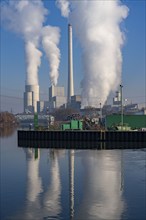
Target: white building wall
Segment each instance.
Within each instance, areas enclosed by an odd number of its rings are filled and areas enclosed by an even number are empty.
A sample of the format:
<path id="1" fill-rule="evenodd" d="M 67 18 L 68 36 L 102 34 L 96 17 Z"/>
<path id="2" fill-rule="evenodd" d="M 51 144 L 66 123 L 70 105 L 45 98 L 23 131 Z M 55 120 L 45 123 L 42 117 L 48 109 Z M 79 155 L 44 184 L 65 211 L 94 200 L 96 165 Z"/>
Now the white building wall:
<path id="1" fill-rule="evenodd" d="M 53 97 L 57 96 L 62 97 L 66 96 L 65 95 L 64 87 L 52 86 L 49 88 L 49 101 L 51 101 Z"/>
<path id="2" fill-rule="evenodd" d="M 37 112 L 37 101 L 39 101 L 39 85 L 26 85 L 25 88 L 24 103 L 24 109 L 27 109 L 31 107 L 29 106 L 32 106 L 34 110 L 34 112 Z M 30 104 L 32 105 L 29 105 Z"/>

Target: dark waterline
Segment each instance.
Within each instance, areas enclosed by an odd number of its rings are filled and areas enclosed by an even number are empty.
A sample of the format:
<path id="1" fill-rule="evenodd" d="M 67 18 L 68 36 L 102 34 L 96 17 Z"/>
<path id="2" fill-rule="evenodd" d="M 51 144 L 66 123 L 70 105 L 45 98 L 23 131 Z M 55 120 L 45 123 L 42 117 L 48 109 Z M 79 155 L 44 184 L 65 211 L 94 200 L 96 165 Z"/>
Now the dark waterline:
<path id="1" fill-rule="evenodd" d="M 116 147 L 120 149 L 105 150 L 104 148 L 99 150 L 48 149 L 38 149 L 39 144 L 34 146 L 38 148 L 26 148 L 17 146 L 17 135 L 15 132 L 12 136 L 0 138 L 1 148 L 1 220 L 12 219 L 26 220 L 57 219 L 67 219 L 112 220 L 144 220 L 146 215 L 146 148 L 140 149 L 140 142 L 138 148 L 132 142 L 129 149 L 122 150 L 120 145 Z"/>
<path id="2" fill-rule="evenodd" d="M 81 149 L 79 150 L 86 149 L 104 150 L 113 149 L 139 149 L 146 148 L 146 143 L 142 142 L 102 142 L 78 141 L 40 141 L 22 140 L 18 140 L 18 147 L 31 148 L 38 148 L 43 149 L 41 148 L 58 149 Z"/>

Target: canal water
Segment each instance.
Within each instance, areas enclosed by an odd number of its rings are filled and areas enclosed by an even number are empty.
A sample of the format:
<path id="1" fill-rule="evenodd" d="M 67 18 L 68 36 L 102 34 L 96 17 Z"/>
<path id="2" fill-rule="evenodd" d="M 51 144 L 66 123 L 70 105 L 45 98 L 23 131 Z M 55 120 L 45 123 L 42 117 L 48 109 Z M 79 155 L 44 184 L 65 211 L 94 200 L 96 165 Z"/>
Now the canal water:
<path id="1" fill-rule="evenodd" d="M 102 149 L 98 150 L 92 149 L 84 150 L 64 149 L 32 148 L 18 147 L 17 138 L 17 132 L 14 131 L 0 138 L 1 152 L 1 220 L 40 220 L 57 219 L 70 220 L 70 219 L 87 220 L 144 220 L 146 216 L 146 148 L 140 148 L 139 142 L 139 149 L 117 149 Z"/>

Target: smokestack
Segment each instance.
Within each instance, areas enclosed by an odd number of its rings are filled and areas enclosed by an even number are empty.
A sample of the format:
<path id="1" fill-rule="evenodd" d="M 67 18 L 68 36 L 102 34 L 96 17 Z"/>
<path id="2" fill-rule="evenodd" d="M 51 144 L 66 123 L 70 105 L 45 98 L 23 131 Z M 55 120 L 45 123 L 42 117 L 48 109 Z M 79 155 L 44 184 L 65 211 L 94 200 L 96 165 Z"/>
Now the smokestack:
<path id="1" fill-rule="evenodd" d="M 82 107 L 89 106 L 98 107 L 99 103 L 103 103 L 101 104 L 104 105 L 111 91 L 115 91 L 118 87 L 121 81 L 122 65 L 122 47 L 124 43 L 125 36 L 121 24 L 128 15 L 128 8 L 120 0 L 110 1 L 93 1 L 86 0 L 82 1 L 69 1 L 70 5 L 71 11 L 69 15 L 69 20 L 72 24 L 74 30 L 79 40 L 82 51 L 83 73 L 83 79 L 81 83 L 82 89 L 82 98 L 81 105 Z"/>
<path id="2" fill-rule="evenodd" d="M 27 85 L 25 86 L 24 101 L 24 111 L 26 111 L 26 109 L 32 112 L 37 112 L 37 101 L 39 101 L 39 85 Z"/>
<path id="3" fill-rule="evenodd" d="M 74 90 L 73 75 L 73 55 L 72 51 L 73 53 L 72 46 L 72 27 L 69 23 L 68 28 L 68 102 L 69 104 L 71 100 L 71 96 L 75 95 L 74 94 Z"/>

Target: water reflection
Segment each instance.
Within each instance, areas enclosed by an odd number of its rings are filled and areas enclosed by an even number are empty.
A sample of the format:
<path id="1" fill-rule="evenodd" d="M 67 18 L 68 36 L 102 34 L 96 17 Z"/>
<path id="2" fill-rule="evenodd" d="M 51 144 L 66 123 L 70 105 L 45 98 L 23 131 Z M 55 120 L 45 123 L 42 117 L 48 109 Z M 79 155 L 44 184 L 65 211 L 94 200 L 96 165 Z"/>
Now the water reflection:
<path id="1" fill-rule="evenodd" d="M 68 157 L 69 155 L 69 193 L 70 201 L 69 199 L 70 205 L 70 219 L 73 219 L 74 217 L 74 150 L 70 150 L 69 153 Z"/>
<path id="2" fill-rule="evenodd" d="M 96 149 L 100 150 L 109 149 L 136 149 L 145 148 L 146 146 L 146 144 L 143 142 L 101 142 L 77 141 L 39 141 L 23 140 L 19 140 L 18 138 L 18 146 L 21 147 L 29 147 L 31 146 L 35 148 L 40 148 L 41 145 L 41 148 L 58 149 Z"/>
<path id="3" fill-rule="evenodd" d="M 36 149 L 28 148 L 30 149 L 24 149 L 25 155 L 26 153 L 27 169 L 27 180 L 26 201 L 26 205 L 23 215 L 24 219 L 33 219 L 38 218 L 38 214 L 36 210 L 40 209 L 41 207 L 41 203 L 39 198 L 40 194 L 43 190 L 42 186 L 42 182 L 41 178 L 39 174 L 40 154 L 40 150 Z M 22 218 L 22 215 L 21 216 Z"/>
<path id="4" fill-rule="evenodd" d="M 3 126 L 5 127 L 0 127 L 0 137 L 8 137 L 13 135 L 17 128 L 18 127 L 12 126 Z"/>
<path id="5" fill-rule="evenodd" d="M 67 219 L 82 220 L 80 219 L 101 220 L 122 219 L 127 206 L 127 205 L 123 196 L 124 186 L 124 151 L 122 150 L 67 150 L 51 149 L 23 148 L 27 159 L 27 180 L 26 201 L 25 206 L 19 215 L 12 219 Z M 45 152 L 45 157 L 42 153 Z"/>
<path id="6" fill-rule="evenodd" d="M 80 206 L 76 215 L 76 219 L 115 219 L 117 220 L 120 219 L 124 208 L 124 202 L 122 198 L 121 183 L 121 151 L 114 152 L 110 151 L 99 151 L 101 152 L 93 151 L 89 151 L 88 154 L 84 154 L 82 157 L 83 173 L 83 187 L 84 191 L 83 198 L 81 202 Z"/>
<path id="7" fill-rule="evenodd" d="M 38 195 L 43 191 L 42 188 L 42 181 L 40 176 L 39 175 L 39 170 L 40 154 L 40 150 L 38 149 L 34 149 L 30 148 L 32 149 L 24 149 L 25 153 L 26 153 L 27 165 L 27 198 L 30 203 L 34 203 L 37 199 Z"/>
<path id="8" fill-rule="evenodd" d="M 82 191 L 83 196 L 77 209 L 75 213 L 75 209 L 74 198 L 75 200 L 74 189 L 75 180 L 74 178 L 75 172 L 74 168 L 75 164 L 75 151 L 71 149 L 68 153 L 68 158 L 69 188 L 69 202 L 68 207 L 70 215 L 70 219 L 120 219 L 124 208 L 124 202 L 122 198 L 122 189 L 121 187 L 122 183 L 121 158 L 121 151 L 114 152 L 110 151 L 94 151 L 84 152 L 80 155 L 80 159 L 82 166 L 82 179 L 81 181 L 83 193 Z M 36 209 L 41 209 L 42 217 L 46 217 L 46 219 L 53 218 L 60 216 L 62 210 L 61 205 L 61 183 L 59 165 L 58 161 L 59 159 L 59 155 L 58 150 L 50 150 L 48 156 L 49 154 L 50 168 L 50 182 L 48 185 L 48 189 L 43 194 L 40 201 L 40 194 L 43 190 L 42 189 L 42 181 L 39 175 L 39 169 L 40 151 L 36 149 L 25 149 L 26 154 L 28 163 L 28 174 L 27 197 L 28 201 L 27 206 L 27 219 L 31 219 L 38 218 L 38 211 L 36 217 L 35 215 L 31 216 L 36 212 L 32 211 Z M 76 169 L 76 173 L 78 172 Z"/>
<path id="9" fill-rule="evenodd" d="M 58 151 L 55 150 L 49 151 L 49 155 L 48 153 L 49 159 L 50 173 L 48 173 L 49 177 L 49 182 L 46 187 L 44 187 L 45 183 L 43 183 L 43 182 L 40 171 L 40 159 L 41 155 L 40 153 L 40 149 L 34 148 L 24 148 L 25 156 L 26 154 L 27 168 L 27 172 L 26 193 L 26 200 L 25 205 L 22 210 L 18 212 L 15 216 L 16 217 L 9 217 L 9 219 L 17 219 L 32 220 L 37 219 L 35 220 L 46 219 L 52 219 L 56 218 L 59 219 L 59 216 L 61 212 L 61 197 L 60 199 L 61 192 L 61 188 L 60 173 L 59 169 L 58 156 L 59 156 Z"/>
<path id="10" fill-rule="evenodd" d="M 48 215 L 53 217 L 54 216 L 59 216 L 61 212 L 61 205 L 60 201 L 61 189 L 60 174 L 58 160 L 58 152 L 54 150 L 53 152 L 53 149 L 50 153 L 51 167 L 51 182 L 46 193 L 44 194 L 43 205 L 47 211 Z"/>

